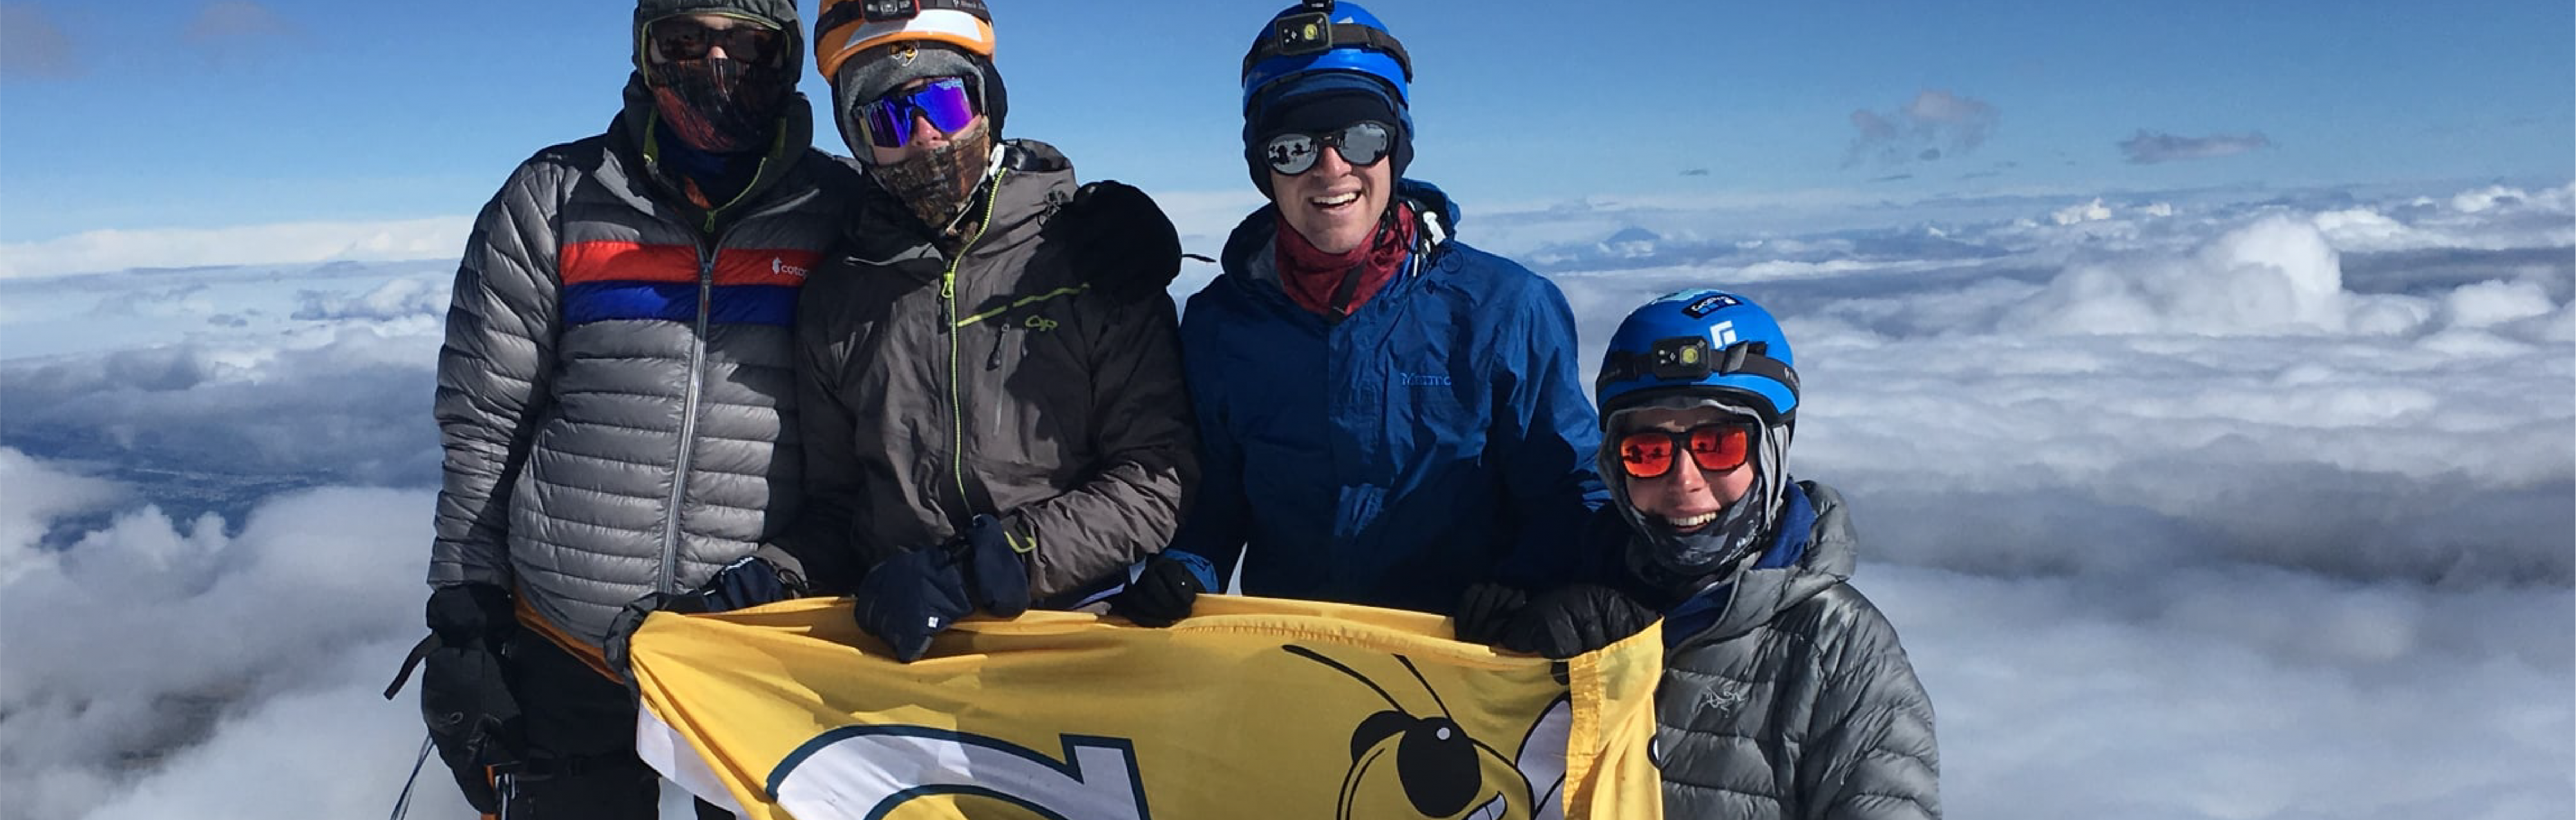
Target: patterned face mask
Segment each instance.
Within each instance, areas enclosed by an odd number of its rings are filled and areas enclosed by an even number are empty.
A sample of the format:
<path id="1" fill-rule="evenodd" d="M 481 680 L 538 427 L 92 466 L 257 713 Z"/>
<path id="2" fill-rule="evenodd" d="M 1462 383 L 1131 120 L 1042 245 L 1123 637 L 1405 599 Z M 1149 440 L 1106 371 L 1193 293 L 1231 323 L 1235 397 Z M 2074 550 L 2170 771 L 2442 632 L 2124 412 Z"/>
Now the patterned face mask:
<path id="1" fill-rule="evenodd" d="M 976 188 L 981 184 L 991 158 L 992 140 L 988 120 L 981 121 L 951 136 L 948 144 L 924 151 L 901 162 L 888 165 L 870 165 L 869 172 L 883 188 L 901 200 L 927 226 L 935 230 L 944 230 L 965 211 Z"/>
<path id="2" fill-rule="evenodd" d="M 791 83 L 781 70 L 771 65 L 749 63 L 729 57 L 702 56 L 698 59 L 669 61 L 653 65 L 655 109 L 672 130 L 693 147 L 713 153 L 733 153 L 765 147 L 773 136 Z"/>

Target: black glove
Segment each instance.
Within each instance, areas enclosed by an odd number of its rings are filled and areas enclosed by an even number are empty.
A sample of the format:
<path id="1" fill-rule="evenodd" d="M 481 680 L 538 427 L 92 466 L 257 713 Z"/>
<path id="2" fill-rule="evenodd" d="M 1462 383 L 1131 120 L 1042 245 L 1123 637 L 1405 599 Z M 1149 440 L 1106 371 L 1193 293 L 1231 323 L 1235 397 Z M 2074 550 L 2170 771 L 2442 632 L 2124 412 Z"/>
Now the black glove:
<path id="1" fill-rule="evenodd" d="M 1536 654 L 1553 659 L 1564 659 L 1596 650 L 1644 630 L 1661 616 L 1656 612 L 1617 590 L 1593 584 L 1579 584 L 1538 594 L 1503 628 L 1502 645 L 1511 650 Z"/>
<path id="2" fill-rule="evenodd" d="M 1528 597 L 1521 589 L 1485 581 L 1471 586 L 1463 593 L 1454 618 L 1456 639 L 1464 642 L 1493 645 L 1499 643 L 1509 622 L 1527 603 Z"/>
<path id="3" fill-rule="evenodd" d="M 1126 589 L 1110 598 L 1111 612 L 1139 625 L 1156 628 L 1167 627 L 1192 614 L 1195 598 L 1211 586 L 1214 569 L 1205 558 L 1192 553 L 1168 550 L 1148 558 L 1138 576 Z"/>
<path id="4" fill-rule="evenodd" d="M 434 635 L 422 655 L 421 711 L 432 741 L 468 800 L 479 812 L 497 813 L 500 801 L 485 768 L 517 761 L 524 746 L 521 714 L 503 673 L 502 648 L 517 629 L 508 592 L 489 584 L 464 584 L 434 589 L 427 606 L 427 622 Z"/>
<path id="5" fill-rule="evenodd" d="M 501 587 L 483 583 L 464 583 L 435 588 L 426 605 L 425 620 L 430 630 L 439 637 L 442 644 L 452 648 L 489 648 L 497 650 L 503 639 L 516 632 L 517 625 L 511 594 Z"/>
<path id="6" fill-rule="evenodd" d="M 703 589 L 682 593 L 651 592 L 639 597 L 626 605 L 612 620 L 608 637 L 603 647 L 603 656 L 607 665 L 630 690 L 634 689 L 635 681 L 631 666 L 631 641 L 648 614 L 659 611 L 693 614 L 715 611 L 709 607 L 707 594 Z"/>
<path id="7" fill-rule="evenodd" d="M 1181 250 L 1176 228 L 1152 198 L 1137 188 L 1110 179 L 1084 184 L 1049 222 L 1046 229 L 1068 243 L 1068 258 L 1082 280 L 1107 293 L 1131 297 L 1166 290 L 1180 270 Z"/>
<path id="8" fill-rule="evenodd" d="M 793 558 L 777 557 L 772 548 L 763 548 L 760 552 L 741 558 L 721 569 L 693 593 L 703 601 L 704 608 L 696 611 L 725 612 L 800 597 L 807 595 L 806 584 L 795 567 L 782 565 L 782 560 L 793 564 Z"/>
<path id="9" fill-rule="evenodd" d="M 972 611 L 961 566 L 946 548 L 922 548 L 901 552 L 870 569 L 854 591 L 854 618 L 860 628 L 887 644 L 897 659 L 909 663 L 925 654 L 933 637 Z"/>
<path id="10" fill-rule="evenodd" d="M 952 543 L 951 550 L 960 553 L 966 568 L 965 576 L 970 604 L 1000 618 L 1014 618 L 1026 611 L 1030 603 L 1030 586 L 1025 563 L 1016 549 L 1005 523 L 993 516 L 979 514 L 973 518 L 966 533 Z"/>

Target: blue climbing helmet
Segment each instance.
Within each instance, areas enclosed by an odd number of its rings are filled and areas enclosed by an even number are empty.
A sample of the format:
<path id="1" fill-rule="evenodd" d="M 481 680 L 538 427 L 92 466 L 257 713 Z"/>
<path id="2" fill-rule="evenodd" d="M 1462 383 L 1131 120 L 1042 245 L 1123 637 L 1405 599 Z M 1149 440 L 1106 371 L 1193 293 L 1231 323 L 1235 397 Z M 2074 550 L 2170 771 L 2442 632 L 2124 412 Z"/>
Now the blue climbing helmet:
<path id="1" fill-rule="evenodd" d="M 1794 429 L 1799 390 L 1790 347 L 1777 321 L 1764 308 L 1737 294 L 1708 288 L 1668 294 L 1632 311 L 1614 334 L 1596 380 L 1596 396 L 1604 431 L 1614 437 L 1623 433 L 1622 412 L 1649 406 L 1699 406 L 1712 403 L 1756 416 L 1760 425 L 1747 462 L 1756 468 L 1745 496 L 1728 504 L 1714 523 L 1685 533 L 1643 514 L 1628 495 L 1629 481 L 1614 479 L 1608 483 L 1616 506 L 1635 534 L 1623 555 L 1629 567 L 1650 582 L 1690 592 L 1723 579 L 1728 569 L 1769 543 L 1787 491 L 1787 448 Z M 1622 474 L 1618 448 L 1605 444 L 1598 454 L 1598 467 L 1605 478 Z"/>
<path id="2" fill-rule="evenodd" d="M 1376 16 L 1357 3 L 1328 0 L 1303 0 L 1275 15 L 1256 36 L 1241 66 L 1242 107 L 1250 112 L 1261 92 L 1279 81 L 1313 73 L 1342 72 L 1374 79 L 1390 89 L 1399 108 L 1409 107 L 1410 60 L 1403 47 Z"/>
<path id="3" fill-rule="evenodd" d="M 1310 130 L 1348 125 L 1352 116 L 1388 121 L 1395 133 L 1387 155 L 1392 175 L 1402 179 L 1413 153 L 1414 125 L 1409 110 L 1410 61 L 1403 47 L 1374 15 L 1358 4 L 1321 0 L 1303 0 L 1275 15 L 1256 36 L 1243 61 L 1241 73 L 1244 155 L 1250 180 L 1267 196 L 1272 192 L 1266 145 L 1283 130 Z"/>
<path id="4" fill-rule="evenodd" d="M 1605 426 L 1617 410 L 1670 395 L 1719 393 L 1734 395 L 1763 417 L 1767 427 L 1793 424 L 1800 393 L 1791 346 L 1771 313 L 1743 296 L 1710 288 L 1671 293 L 1639 307 L 1622 322 L 1609 345 L 1596 381 L 1596 402 Z"/>

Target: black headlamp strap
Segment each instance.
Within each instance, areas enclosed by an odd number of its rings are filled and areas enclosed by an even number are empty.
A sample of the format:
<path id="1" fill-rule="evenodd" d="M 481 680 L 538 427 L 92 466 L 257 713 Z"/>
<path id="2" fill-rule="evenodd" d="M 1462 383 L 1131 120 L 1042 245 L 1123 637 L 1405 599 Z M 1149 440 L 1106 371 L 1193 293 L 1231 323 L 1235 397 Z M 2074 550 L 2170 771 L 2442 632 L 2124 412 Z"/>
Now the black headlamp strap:
<path id="1" fill-rule="evenodd" d="M 1738 342 L 1713 355 L 1685 356 L 1678 362 L 1665 351 L 1675 339 L 1657 344 L 1657 351 L 1619 354 L 1605 363 L 1596 380 L 1596 393 L 1618 382 L 1649 376 L 1694 381 L 1716 375 L 1746 374 L 1768 378 L 1784 385 L 1795 395 L 1799 390 L 1799 382 L 1794 369 L 1777 359 L 1767 356 L 1767 344 L 1760 341 Z M 1705 347 L 1706 341 L 1695 337 L 1681 337 L 1684 346 Z"/>
<path id="2" fill-rule="evenodd" d="M 1305 36 L 1306 25 L 1299 16 L 1281 20 L 1276 36 L 1263 38 L 1248 52 L 1243 61 L 1242 72 L 1248 75 L 1259 62 L 1275 57 L 1315 54 L 1343 47 L 1358 47 L 1387 53 L 1395 59 L 1408 83 L 1413 80 L 1408 53 L 1396 38 L 1382 30 L 1356 23 L 1315 23 L 1316 36 Z"/>
<path id="3" fill-rule="evenodd" d="M 966 12 L 988 24 L 993 20 L 984 0 L 849 0 L 833 7 L 821 15 L 814 25 L 815 33 L 827 32 L 854 22 L 887 22 L 911 19 L 923 11 L 946 10 Z"/>

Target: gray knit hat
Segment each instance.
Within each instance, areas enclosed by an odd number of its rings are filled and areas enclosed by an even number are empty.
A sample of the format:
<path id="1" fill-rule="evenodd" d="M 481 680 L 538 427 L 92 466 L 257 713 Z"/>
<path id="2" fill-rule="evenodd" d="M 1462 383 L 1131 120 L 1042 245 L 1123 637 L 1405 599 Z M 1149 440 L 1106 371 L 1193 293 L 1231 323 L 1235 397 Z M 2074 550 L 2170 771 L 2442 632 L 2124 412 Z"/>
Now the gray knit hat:
<path id="1" fill-rule="evenodd" d="M 1007 97 L 999 74 L 990 62 L 968 52 L 937 43 L 906 41 L 874 47 L 844 62 L 832 80 L 835 104 L 835 120 L 845 141 L 863 162 L 868 158 L 866 135 L 852 114 L 859 105 L 878 100 L 890 92 L 916 80 L 939 77 L 970 77 L 980 95 L 981 107 L 996 138 L 1001 135 L 1007 110 Z"/>

